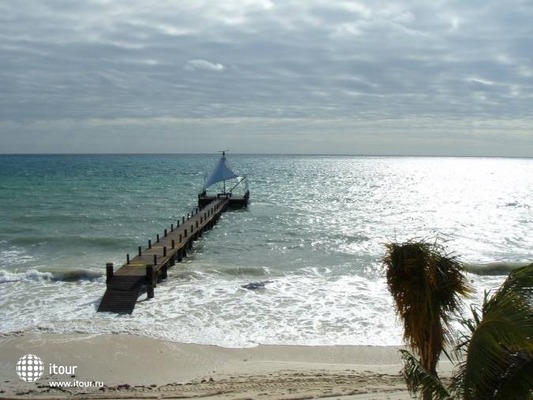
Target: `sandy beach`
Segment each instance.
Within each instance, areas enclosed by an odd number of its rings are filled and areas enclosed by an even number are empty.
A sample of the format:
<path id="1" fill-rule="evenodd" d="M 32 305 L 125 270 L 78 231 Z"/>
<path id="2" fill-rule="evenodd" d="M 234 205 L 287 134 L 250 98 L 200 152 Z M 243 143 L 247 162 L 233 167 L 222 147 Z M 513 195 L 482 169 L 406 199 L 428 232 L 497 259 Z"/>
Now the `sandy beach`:
<path id="1" fill-rule="evenodd" d="M 35 398 L 44 399 L 72 397 L 105 399 L 115 398 L 286 399 L 334 398 L 353 399 L 410 399 L 399 372 L 401 364 L 397 347 L 348 346 L 261 346 L 237 349 L 170 342 L 143 337 L 122 335 L 73 335 L 21 334 L 0 337 L 0 398 Z M 26 354 L 35 354 L 44 363 L 44 375 L 34 383 L 23 382 L 17 375 L 16 368 L 17 361 Z M 444 363 L 444 369 L 450 366 Z"/>

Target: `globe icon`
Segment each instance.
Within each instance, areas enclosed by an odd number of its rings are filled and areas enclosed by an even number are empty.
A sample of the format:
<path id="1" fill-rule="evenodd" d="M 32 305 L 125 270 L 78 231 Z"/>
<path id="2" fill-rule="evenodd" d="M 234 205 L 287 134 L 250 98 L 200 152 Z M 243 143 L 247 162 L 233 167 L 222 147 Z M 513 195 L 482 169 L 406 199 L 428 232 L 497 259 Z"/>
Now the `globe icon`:
<path id="1" fill-rule="evenodd" d="M 26 382 L 34 382 L 41 378 L 44 372 L 44 364 L 40 358 L 32 354 L 27 354 L 19 359 L 16 365 L 16 371 L 19 378 Z"/>

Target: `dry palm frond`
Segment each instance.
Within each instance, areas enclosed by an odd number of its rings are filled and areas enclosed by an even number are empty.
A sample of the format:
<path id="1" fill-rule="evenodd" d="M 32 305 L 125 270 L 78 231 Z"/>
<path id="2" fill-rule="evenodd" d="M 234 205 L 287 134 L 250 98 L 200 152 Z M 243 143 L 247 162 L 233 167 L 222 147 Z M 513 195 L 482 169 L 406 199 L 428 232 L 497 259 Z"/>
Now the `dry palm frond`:
<path id="1" fill-rule="evenodd" d="M 421 365 L 429 372 L 436 374 L 436 364 L 449 336 L 449 325 L 451 314 L 459 310 L 461 306 L 460 295 L 469 295 L 471 289 L 463 272 L 463 266 L 455 257 L 446 253 L 443 247 L 436 242 L 432 243 L 424 241 L 410 241 L 402 244 L 392 243 L 387 245 L 387 254 L 383 261 L 386 268 L 386 275 L 388 287 L 394 299 L 397 312 L 404 325 L 404 338 L 407 342 L 420 356 Z"/>

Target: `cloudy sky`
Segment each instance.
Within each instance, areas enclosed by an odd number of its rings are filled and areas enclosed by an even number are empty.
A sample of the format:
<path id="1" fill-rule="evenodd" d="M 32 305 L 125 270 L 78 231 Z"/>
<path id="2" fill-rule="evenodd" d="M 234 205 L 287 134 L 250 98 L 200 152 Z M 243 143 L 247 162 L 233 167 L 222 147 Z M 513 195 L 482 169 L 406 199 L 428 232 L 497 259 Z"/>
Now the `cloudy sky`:
<path id="1" fill-rule="evenodd" d="M 215 152 L 223 147 L 242 153 L 305 153 L 533 156 L 533 0 L 432 0 L 392 1 L 370 0 L 172 0 L 0 0 L 0 153 L 83 152 Z"/>

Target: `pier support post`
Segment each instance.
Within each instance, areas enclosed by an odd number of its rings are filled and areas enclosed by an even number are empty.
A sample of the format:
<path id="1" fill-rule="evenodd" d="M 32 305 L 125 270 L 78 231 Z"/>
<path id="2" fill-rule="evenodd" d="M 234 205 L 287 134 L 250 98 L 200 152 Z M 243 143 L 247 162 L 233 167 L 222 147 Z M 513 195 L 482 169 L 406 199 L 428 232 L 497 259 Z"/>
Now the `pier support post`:
<path id="1" fill-rule="evenodd" d="M 146 265 L 146 275 L 147 295 L 148 299 L 154 298 L 155 279 L 154 266 L 150 265 Z"/>
<path id="2" fill-rule="evenodd" d="M 109 284 L 114 274 L 114 264 L 112 263 L 106 263 L 106 284 Z"/>

